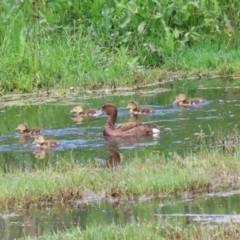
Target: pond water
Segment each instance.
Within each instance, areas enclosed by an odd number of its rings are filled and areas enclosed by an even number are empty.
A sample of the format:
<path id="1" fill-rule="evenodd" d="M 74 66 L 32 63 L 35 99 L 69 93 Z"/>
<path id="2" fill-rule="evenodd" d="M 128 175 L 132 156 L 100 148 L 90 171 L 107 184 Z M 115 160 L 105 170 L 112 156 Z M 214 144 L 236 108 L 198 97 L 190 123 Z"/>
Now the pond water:
<path id="1" fill-rule="evenodd" d="M 214 193 L 203 196 L 197 196 L 190 198 L 173 198 L 157 199 L 145 201 L 132 201 L 126 204 L 110 204 L 104 203 L 96 204 L 65 206 L 50 206 L 43 209 L 39 208 L 23 210 L 16 210 L 12 212 L 2 212 L 0 215 L 0 231 L 2 234 L 0 239 L 11 240 L 26 236 L 35 237 L 45 234 L 49 234 L 71 228 L 74 226 L 83 229 L 89 224 L 97 223 L 98 224 L 109 224 L 113 222 L 123 224 L 127 224 L 133 221 L 141 221 L 145 220 L 149 223 L 156 221 L 171 223 L 173 224 L 177 222 L 178 225 L 185 226 L 191 224 L 220 224 L 232 222 L 240 223 L 240 191 L 235 191 L 226 193 Z"/>
<path id="2" fill-rule="evenodd" d="M 118 94 L 98 93 L 90 97 L 86 94 L 71 93 L 64 97 L 60 96 L 52 97 L 50 101 L 46 101 L 50 96 L 44 98 L 40 95 L 36 97 L 34 101 L 26 96 L 16 100 L 1 99 L 0 113 L 1 117 L 0 135 L 0 169 L 3 174 L 10 172 L 14 169 L 27 170 L 43 168 L 71 160 L 78 162 L 83 165 L 91 161 L 101 161 L 100 158 L 107 158 L 111 155 L 117 156 L 121 155 L 123 159 L 130 161 L 135 154 L 146 154 L 156 150 L 170 157 L 175 152 L 181 154 L 191 151 L 197 151 L 198 138 L 196 134 L 203 132 L 207 134 L 220 130 L 224 133 L 232 132 L 234 128 L 238 131 L 240 99 L 239 88 L 219 88 L 207 89 L 199 87 L 197 89 L 191 90 L 163 91 L 159 88 L 146 92 L 141 90 L 124 94 Z M 63 207 L 51 206 L 46 209 L 29 209 L 24 211 L 4 212 L 0 213 L 0 232 L 4 232 L 4 239 L 13 239 L 24 235 L 36 236 L 74 225 L 80 225 L 83 229 L 88 222 L 111 222 L 115 220 L 126 223 L 137 217 L 144 219 L 161 221 L 170 216 L 183 219 L 186 224 L 190 222 L 222 222 L 239 213 L 239 193 L 224 197 L 208 196 L 198 199 L 173 199 L 138 202 L 117 206 L 104 203 L 91 205 Z M 160 137 L 151 137 L 107 140 L 103 138 L 102 130 L 108 116 L 100 116 L 95 118 L 71 119 L 70 110 L 77 105 L 83 105 L 85 109 L 90 108 L 99 108 L 107 102 L 115 103 L 118 107 L 118 116 L 117 123 L 122 123 L 130 121 L 136 121 L 153 123 L 163 127 Z M 34 138 L 20 134 L 14 130 L 19 124 L 26 122 L 31 127 L 36 126 L 46 128 L 45 139 L 57 139 L 62 145 L 53 150 L 38 150 L 32 143 Z M 154 108 L 157 112 L 151 116 L 140 116 L 136 119 L 131 117 L 126 106 L 131 99 L 137 101 L 140 105 Z M 178 107 L 172 105 L 176 95 L 181 92 L 190 97 L 201 97 L 207 99 L 207 103 L 198 106 Z M 124 161 L 118 161 L 117 164 L 124 165 Z M 239 222 L 239 216 L 237 215 L 235 220 Z"/>
<path id="3" fill-rule="evenodd" d="M 224 132 L 231 130 L 238 125 L 239 121 L 237 117 L 239 112 L 240 100 L 239 89 L 199 89 L 192 91 L 184 92 L 190 97 L 201 97 L 207 99 L 208 103 L 198 106 L 184 107 L 180 108 L 172 105 L 177 92 L 169 91 L 158 93 L 156 90 L 149 93 L 141 94 L 137 92 L 132 95 L 113 95 L 103 94 L 97 97 L 90 99 L 79 95 L 73 97 L 69 102 L 62 98 L 46 104 L 40 104 L 38 103 L 33 105 L 24 98 L 22 106 L 6 106 L 1 108 L 0 145 L 0 168 L 6 172 L 15 168 L 25 169 L 44 168 L 49 164 L 53 165 L 57 162 L 73 160 L 83 164 L 89 161 L 96 161 L 96 158 L 101 157 L 105 158 L 110 155 L 109 150 L 112 149 L 122 154 L 124 159 L 130 159 L 136 153 L 146 153 L 154 151 L 158 151 L 170 156 L 174 151 L 180 154 L 187 151 L 195 151 L 196 145 L 198 141 L 198 137 L 194 134 L 202 132 L 209 134 L 220 129 Z M 102 105 L 108 102 L 115 103 L 118 107 L 118 116 L 117 123 L 122 123 L 130 121 L 136 121 L 153 123 L 163 127 L 160 137 L 128 138 L 107 140 L 103 138 L 102 130 L 108 116 L 101 116 L 94 118 L 89 118 L 77 119 L 71 120 L 70 111 L 76 105 L 84 105 L 85 108 L 96 108 L 100 109 Z M 46 139 L 55 139 L 60 141 L 61 145 L 53 151 L 49 150 L 38 150 L 32 142 L 35 140 L 31 137 L 22 135 L 15 131 L 18 124 L 27 122 L 30 127 L 38 126 L 46 129 L 45 136 Z M 126 109 L 127 103 L 133 99 L 139 102 L 139 105 L 151 107 L 155 109 L 157 113 L 152 116 L 139 116 L 137 120 L 130 116 L 128 109 Z"/>

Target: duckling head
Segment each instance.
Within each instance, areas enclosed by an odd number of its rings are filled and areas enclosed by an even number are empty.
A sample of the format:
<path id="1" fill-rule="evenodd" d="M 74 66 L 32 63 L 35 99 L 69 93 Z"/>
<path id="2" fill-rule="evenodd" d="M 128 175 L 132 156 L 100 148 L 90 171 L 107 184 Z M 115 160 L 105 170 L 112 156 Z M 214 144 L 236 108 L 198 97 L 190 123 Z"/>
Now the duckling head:
<path id="1" fill-rule="evenodd" d="M 130 102 L 129 102 L 126 108 L 130 109 L 131 110 L 136 110 L 138 107 L 137 103 L 134 101 Z"/>
<path id="2" fill-rule="evenodd" d="M 14 130 L 19 130 L 20 132 L 24 131 L 28 129 L 28 125 L 25 123 L 21 124 L 19 124 L 17 128 Z"/>
<path id="3" fill-rule="evenodd" d="M 178 94 L 176 97 L 175 102 L 174 100 L 174 104 L 175 104 L 186 101 L 187 98 L 186 97 L 184 94 Z"/>
<path id="4" fill-rule="evenodd" d="M 42 136 L 36 136 L 34 142 L 33 143 L 41 144 L 44 143 L 44 137 Z"/>

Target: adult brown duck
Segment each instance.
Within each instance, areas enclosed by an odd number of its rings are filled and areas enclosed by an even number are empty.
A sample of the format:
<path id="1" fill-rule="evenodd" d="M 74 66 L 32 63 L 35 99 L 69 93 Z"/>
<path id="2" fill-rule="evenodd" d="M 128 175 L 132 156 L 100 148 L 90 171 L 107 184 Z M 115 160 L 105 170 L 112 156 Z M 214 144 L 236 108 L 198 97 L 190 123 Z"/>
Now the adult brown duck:
<path id="1" fill-rule="evenodd" d="M 36 143 L 36 146 L 39 148 L 45 149 L 54 148 L 60 145 L 60 143 L 58 141 L 54 140 L 45 140 L 43 136 L 36 136 L 35 139 L 36 140 L 32 143 Z"/>
<path id="2" fill-rule="evenodd" d="M 180 106 L 185 106 L 194 105 L 206 102 L 206 100 L 201 98 L 197 98 L 187 99 L 185 95 L 183 94 L 178 94 L 176 97 L 176 98 L 173 104 Z"/>
<path id="3" fill-rule="evenodd" d="M 19 124 L 17 128 L 14 130 L 18 130 L 21 131 L 19 132 L 23 134 L 36 135 L 41 134 L 45 131 L 43 130 L 45 129 L 36 127 L 32 128 L 29 128 L 27 124 L 25 123 L 21 123 L 23 124 Z"/>
<path id="4" fill-rule="evenodd" d="M 70 112 L 74 114 L 76 116 L 91 117 L 97 116 L 100 115 L 100 111 L 96 109 L 82 110 L 84 109 L 80 106 L 77 106 L 73 108 Z"/>
<path id="5" fill-rule="evenodd" d="M 153 124 L 149 124 L 134 122 L 125 123 L 118 126 L 114 126 L 117 118 L 117 108 L 114 104 L 110 103 L 107 104 L 103 105 L 101 109 L 101 112 L 109 116 L 107 122 L 104 127 L 103 134 L 105 136 L 123 136 L 144 135 L 156 135 L 160 133 L 159 127 Z"/>
<path id="6" fill-rule="evenodd" d="M 130 113 L 134 115 L 144 115 L 151 114 L 155 113 L 155 110 L 151 108 L 139 108 L 137 103 L 134 101 L 130 102 L 129 102 L 126 108 L 130 109 Z"/>

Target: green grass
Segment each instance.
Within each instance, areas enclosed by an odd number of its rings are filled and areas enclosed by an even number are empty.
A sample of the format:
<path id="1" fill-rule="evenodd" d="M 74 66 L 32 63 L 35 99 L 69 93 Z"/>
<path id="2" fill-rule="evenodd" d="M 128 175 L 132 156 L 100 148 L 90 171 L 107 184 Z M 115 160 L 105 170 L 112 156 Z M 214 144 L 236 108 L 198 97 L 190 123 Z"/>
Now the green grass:
<path id="1" fill-rule="evenodd" d="M 11 92 L 30 92 L 39 89 L 44 90 L 54 88 L 66 89 L 72 86 L 77 89 L 88 89 L 113 88 L 131 86 L 141 86 L 162 80 L 176 79 L 201 78 L 209 78 L 219 76 L 238 76 L 240 67 L 240 50 L 232 45 L 228 45 L 228 41 L 223 39 L 213 43 L 211 40 L 200 40 L 190 47 L 188 46 L 177 46 L 175 51 L 162 57 L 162 64 L 152 65 L 148 63 L 160 57 L 155 53 L 147 52 L 143 49 L 137 52 L 126 46 L 122 46 L 116 49 L 110 49 L 105 46 L 102 46 L 93 41 L 90 35 L 83 35 L 79 33 L 74 41 L 68 29 L 62 33 L 62 37 L 58 35 L 49 40 L 49 36 L 41 39 L 41 44 L 40 49 L 31 50 L 31 46 L 26 45 L 24 57 L 12 50 L 8 50 L 8 54 L 4 54 L 5 50 L 0 47 L 1 58 L 0 71 L 0 90 L 2 93 Z M 35 57 L 34 64 L 32 58 L 33 52 Z"/>
<path id="2" fill-rule="evenodd" d="M 187 191 L 202 191 L 206 190 L 210 187 L 221 186 L 229 186 L 229 184 L 240 171 L 240 164 L 239 159 L 240 155 L 240 151 L 238 150 L 224 154 L 221 151 L 215 150 L 208 151 L 204 150 L 197 154 L 189 154 L 184 157 L 175 155 L 167 159 L 157 152 L 143 156 L 135 156 L 134 159 L 124 159 L 124 166 L 112 169 L 102 168 L 92 163 L 85 167 L 82 167 L 73 161 L 63 162 L 53 168 L 52 167 L 42 170 L 27 171 L 15 170 L 7 174 L 1 174 L 0 179 L 0 204 L 3 206 L 14 206 L 18 205 L 29 206 L 29 204 L 37 204 L 43 202 L 77 200 L 81 199 L 85 190 L 90 190 L 97 194 L 102 194 L 109 198 L 118 196 L 123 198 L 144 195 L 142 194 L 160 196 L 170 194 L 181 194 Z M 238 187 L 238 181 L 233 183 L 232 187 Z"/>
<path id="3" fill-rule="evenodd" d="M 150 0 L 124 1 L 120 4 L 114 1 L 95 0 L 91 2 L 66 1 L 46 3 L 42 0 L 33 4 L 27 1 L 15 1 L 11 0 L 2 2 L 0 10 L 0 19 L 2 23 L 0 27 L 0 52 L 1 56 L 0 73 L 0 93 L 13 92 L 30 92 L 40 89 L 44 90 L 52 88 L 67 88 L 71 86 L 83 89 L 95 89 L 109 87 L 114 88 L 128 85 L 133 86 L 140 86 L 157 81 L 166 77 L 188 78 L 201 76 L 206 78 L 218 75 L 238 75 L 240 63 L 239 59 L 240 51 L 237 44 L 239 37 L 239 26 L 240 22 L 238 16 L 239 3 L 210 1 L 210 3 L 198 0 L 193 3 L 188 1 L 168 0 L 160 3 Z"/>
<path id="4" fill-rule="evenodd" d="M 239 234 L 238 225 L 233 224 L 231 223 L 227 224 L 223 224 L 219 226 L 207 226 L 197 225 L 190 227 L 182 226 L 178 223 L 174 224 L 168 224 L 166 219 L 165 221 L 161 221 L 152 223 L 146 222 L 134 222 L 124 225 L 124 226 L 113 223 L 109 225 L 102 225 L 97 226 L 96 224 L 88 225 L 85 230 L 78 228 L 73 228 L 64 232 L 54 233 L 56 234 L 42 236 L 38 238 L 23 238 L 26 239 L 40 239 L 49 240 L 66 239 L 70 240 L 79 239 L 96 239 L 100 240 L 109 239 L 137 239 L 144 240 L 149 239 L 153 240 L 166 239 L 170 239 L 174 240 L 181 239 L 185 240 L 188 239 L 198 239 L 196 240 L 205 239 L 239 239 Z"/>

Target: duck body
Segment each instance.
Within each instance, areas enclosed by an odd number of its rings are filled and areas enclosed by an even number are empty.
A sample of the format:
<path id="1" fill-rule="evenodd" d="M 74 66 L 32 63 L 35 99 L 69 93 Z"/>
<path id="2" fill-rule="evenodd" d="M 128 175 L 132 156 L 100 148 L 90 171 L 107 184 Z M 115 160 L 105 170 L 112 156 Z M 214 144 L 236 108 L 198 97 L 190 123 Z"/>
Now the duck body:
<path id="1" fill-rule="evenodd" d="M 130 110 L 130 113 L 133 115 L 143 115 L 154 114 L 155 112 L 155 110 L 151 108 L 138 108 L 138 104 L 134 101 L 130 102 L 127 106 L 127 108 L 131 109 Z"/>
<path id="2" fill-rule="evenodd" d="M 94 117 L 100 115 L 100 111 L 96 109 L 82 110 L 84 109 L 80 106 L 76 106 L 78 107 L 74 107 L 70 112 L 74 114 L 73 115 L 77 116 L 88 117 Z"/>
<path id="3" fill-rule="evenodd" d="M 47 149 L 54 148 L 60 145 L 60 143 L 58 141 L 54 140 L 45 140 L 43 136 L 37 136 L 36 138 L 35 136 L 35 141 L 32 143 L 36 143 L 36 146 L 39 148 L 43 149 Z"/>
<path id="4" fill-rule="evenodd" d="M 187 99 L 185 95 L 183 94 L 178 94 L 176 97 L 176 98 L 173 104 L 180 106 L 185 106 L 194 105 L 206 102 L 206 100 L 201 98 L 197 98 Z"/>
<path id="5" fill-rule="evenodd" d="M 148 135 L 159 134 L 160 132 L 159 127 L 153 124 L 147 124 L 143 123 L 131 122 L 115 126 L 115 124 L 117 117 L 117 109 L 115 105 L 110 103 L 106 104 L 102 107 L 101 111 L 109 116 L 107 122 L 104 127 L 103 134 L 105 136 L 125 136 L 144 135 Z"/>
<path id="6" fill-rule="evenodd" d="M 14 130 L 19 130 L 21 134 L 22 132 L 22 134 L 37 135 L 42 134 L 44 131 L 44 129 L 36 127 L 34 128 L 29 128 L 27 124 L 25 123 L 21 124 L 19 124 L 17 128 Z"/>

